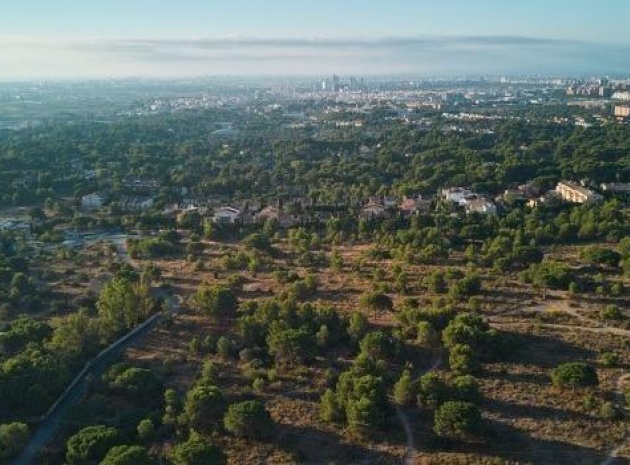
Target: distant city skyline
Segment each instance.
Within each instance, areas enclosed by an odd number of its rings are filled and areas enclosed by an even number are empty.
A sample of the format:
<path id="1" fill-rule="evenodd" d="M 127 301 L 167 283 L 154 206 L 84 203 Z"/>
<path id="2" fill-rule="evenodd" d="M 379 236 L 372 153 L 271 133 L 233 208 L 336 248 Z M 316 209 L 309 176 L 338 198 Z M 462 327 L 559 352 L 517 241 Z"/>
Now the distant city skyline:
<path id="1" fill-rule="evenodd" d="M 423 75 L 539 73 L 558 74 L 630 73 L 630 30 L 626 27 L 630 14 L 630 2 L 619 0 L 567 0 L 512 2 L 501 0 L 413 0 L 361 1 L 355 0 L 298 2 L 286 0 L 178 0 L 110 0 L 106 2 L 15 0 L 0 3 L 0 78 L 21 77 L 174 76 L 241 74 L 414 74 Z"/>

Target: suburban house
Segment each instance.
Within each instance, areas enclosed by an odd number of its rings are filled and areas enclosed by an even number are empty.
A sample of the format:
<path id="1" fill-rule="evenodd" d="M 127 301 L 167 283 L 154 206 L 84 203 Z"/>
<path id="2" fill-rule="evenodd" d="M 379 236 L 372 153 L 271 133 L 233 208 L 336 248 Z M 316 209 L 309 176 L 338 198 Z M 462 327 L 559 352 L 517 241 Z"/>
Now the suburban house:
<path id="1" fill-rule="evenodd" d="M 584 204 L 585 203 L 596 203 L 603 200 L 603 196 L 589 189 L 568 181 L 562 181 L 556 186 L 555 191 L 560 197 L 562 199 L 568 202 Z"/>
<path id="2" fill-rule="evenodd" d="M 154 204 L 154 199 L 151 197 L 141 197 L 131 196 L 129 197 L 124 197 L 118 203 L 123 211 L 136 212 L 145 212 L 153 208 Z"/>
<path id="3" fill-rule="evenodd" d="M 404 197 L 402 201 L 398 206 L 399 211 L 401 212 L 404 217 L 409 217 L 422 212 L 429 212 L 431 207 L 431 199 L 423 199 L 421 195 L 416 196 L 418 197 Z"/>
<path id="4" fill-rule="evenodd" d="M 214 212 L 213 219 L 213 223 L 224 224 L 232 224 L 238 221 L 243 216 L 240 210 L 235 208 L 226 206 L 218 209 Z"/>
<path id="5" fill-rule="evenodd" d="M 281 215 L 280 211 L 277 207 L 273 206 L 267 206 L 255 215 L 256 222 L 264 222 L 270 220 L 280 221 Z"/>
<path id="6" fill-rule="evenodd" d="M 391 217 L 390 211 L 380 200 L 375 202 L 375 199 L 371 199 L 361 210 L 360 217 L 366 219 L 385 219 Z"/>
<path id="7" fill-rule="evenodd" d="M 459 204 L 460 206 L 464 206 L 469 199 L 476 198 L 476 194 L 470 190 L 460 187 L 453 187 L 446 189 L 442 189 L 441 194 L 445 200 L 450 202 Z"/>
<path id="8" fill-rule="evenodd" d="M 82 196 L 81 201 L 82 206 L 86 208 L 101 208 L 104 204 L 106 199 L 105 199 L 104 195 L 97 193 L 93 193 L 86 195 Z"/>
<path id="9" fill-rule="evenodd" d="M 497 215 L 497 209 L 496 205 L 492 202 L 482 197 L 480 197 L 475 199 L 468 201 L 465 206 L 466 212 L 469 214 L 473 213 L 477 213 L 491 215 Z"/>

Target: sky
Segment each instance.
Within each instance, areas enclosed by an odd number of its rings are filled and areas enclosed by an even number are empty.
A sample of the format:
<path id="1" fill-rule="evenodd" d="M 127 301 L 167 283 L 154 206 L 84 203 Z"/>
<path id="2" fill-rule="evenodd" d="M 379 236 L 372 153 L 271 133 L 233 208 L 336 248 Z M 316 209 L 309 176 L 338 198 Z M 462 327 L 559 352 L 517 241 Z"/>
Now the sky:
<path id="1" fill-rule="evenodd" d="M 630 0 L 427 0 L 87 0 L 0 0 L 0 78 L 25 77 L 71 77 L 296 74 L 399 74 L 422 75 L 500 74 L 630 74 Z"/>

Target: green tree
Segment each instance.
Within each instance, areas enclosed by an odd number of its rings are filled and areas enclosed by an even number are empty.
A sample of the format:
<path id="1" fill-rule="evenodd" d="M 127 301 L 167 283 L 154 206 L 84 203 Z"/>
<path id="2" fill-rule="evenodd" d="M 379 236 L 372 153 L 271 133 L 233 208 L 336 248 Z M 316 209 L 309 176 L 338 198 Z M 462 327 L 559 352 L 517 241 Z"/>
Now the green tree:
<path id="1" fill-rule="evenodd" d="M 466 344 L 476 349 L 482 348 L 487 338 L 487 334 L 489 330 L 489 326 L 480 315 L 469 313 L 464 313 L 456 316 L 448 325 L 443 332 L 442 339 L 445 347 L 449 349 L 456 345 Z"/>
<path id="2" fill-rule="evenodd" d="M 327 389 L 320 399 L 320 417 L 323 421 L 330 422 L 338 421 L 341 417 L 341 414 L 334 391 L 330 389 Z"/>
<path id="3" fill-rule="evenodd" d="M 360 343 L 360 348 L 361 352 L 369 357 L 374 361 L 382 359 L 389 359 L 394 355 L 395 349 L 394 344 L 391 337 L 380 331 L 374 331 L 367 333 Z"/>
<path id="4" fill-rule="evenodd" d="M 155 433 L 155 425 L 150 418 L 145 418 L 138 423 L 137 430 L 138 438 L 142 441 L 149 441 L 154 437 Z"/>
<path id="5" fill-rule="evenodd" d="M 382 377 L 369 374 L 363 374 L 355 367 L 349 371 L 342 373 L 336 387 L 337 401 L 340 408 L 344 413 L 349 426 L 358 431 L 381 428 L 384 424 L 387 412 L 387 399 L 385 387 Z"/>
<path id="6" fill-rule="evenodd" d="M 18 422 L 14 422 L 12 423 L 0 425 L 0 459 L 6 459 L 14 456 L 18 454 L 26 444 L 29 432 L 26 424 Z"/>
<path id="7" fill-rule="evenodd" d="M 426 321 L 421 321 L 417 324 L 416 329 L 417 329 L 416 334 L 417 334 L 416 341 L 423 347 L 431 349 L 435 348 L 439 346 L 439 338 L 437 332 L 431 323 Z"/>
<path id="8" fill-rule="evenodd" d="M 206 360 L 203 364 L 200 374 L 199 381 L 200 384 L 204 384 L 215 385 L 218 381 L 219 375 L 219 371 L 215 363 L 211 360 Z"/>
<path id="9" fill-rule="evenodd" d="M 182 402 L 180 397 L 177 392 L 173 389 L 167 389 L 164 394 L 164 414 L 161 422 L 165 425 L 173 425 L 177 422 L 177 418 L 179 417 L 182 407 Z"/>
<path id="10" fill-rule="evenodd" d="M 448 391 L 448 387 L 445 382 L 441 379 L 437 373 L 433 372 L 430 372 L 423 375 L 420 379 L 420 384 L 417 398 L 419 406 L 434 408 L 442 404 L 446 400 L 449 393 Z"/>
<path id="11" fill-rule="evenodd" d="M 611 249 L 598 246 L 591 246 L 583 249 L 580 253 L 580 257 L 588 263 L 592 265 L 602 265 L 610 267 L 618 267 L 622 257 L 619 253 Z"/>
<path id="12" fill-rule="evenodd" d="M 227 431 L 237 436 L 241 437 L 258 438 L 270 431 L 273 426 L 273 421 L 271 416 L 262 403 L 258 401 L 251 400 L 230 405 L 224 419 L 224 426 Z"/>
<path id="13" fill-rule="evenodd" d="M 385 294 L 381 293 L 374 292 L 370 292 L 363 295 L 360 300 L 361 305 L 371 310 L 376 311 L 389 311 L 393 310 L 393 302 L 391 298 Z"/>
<path id="14" fill-rule="evenodd" d="M 475 353 L 470 346 L 463 344 L 458 344 L 451 348 L 449 352 L 449 364 L 451 371 L 457 374 L 463 375 L 480 373 L 481 366 Z"/>
<path id="15" fill-rule="evenodd" d="M 138 399 L 151 399 L 157 397 L 162 389 L 162 383 L 156 377 L 152 370 L 135 367 L 130 367 L 115 377 L 110 383 L 110 388 L 114 389 L 127 395 L 131 398 Z"/>
<path id="16" fill-rule="evenodd" d="M 233 318 L 238 308 L 238 301 L 231 289 L 222 287 L 203 285 L 198 288 L 196 293 L 193 297 L 193 304 L 198 309 L 199 313 L 221 323 L 228 319 Z"/>
<path id="17" fill-rule="evenodd" d="M 316 344 L 315 339 L 311 333 L 303 328 L 301 329 L 286 329 L 274 330 L 268 335 L 267 340 L 270 355 L 275 357 L 276 364 L 293 366 L 294 364 L 306 361 L 313 357 L 316 349 Z"/>
<path id="18" fill-rule="evenodd" d="M 220 450 L 218 446 L 212 444 L 202 437 L 195 431 L 191 431 L 190 436 L 188 440 L 175 446 L 171 453 L 170 458 L 174 465 L 223 465 L 227 463 L 227 458 L 224 453 Z"/>
<path id="19" fill-rule="evenodd" d="M 394 400 L 397 404 L 406 406 L 412 404 L 415 399 L 415 395 L 414 388 L 410 373 L 408 370 L 405 370 L 400 377 L 394 386 L 394 393 L 393 391 Z"/>
<path id="20" fill-rule="evenodd" d="M 84 428 L 68 439 L 67 444 L 66 460 L 69 465 L 79 465 L 88 464 L 101 461 L 112 447 L 120 444 L 121 439 L 119 433 L 115 428 L 99 425 Z"/>
<path id="21" fill-rule="evenodd" d="M 454 381 L 454 396 L 457 400 L 475 403 L 479 402 L 481 399 L 481 394 L 478 381 L 471 375 L 458 376 Z"/>
<path id="22" fill-rule="evenodd" d="M 150 465 L 154 462 L 149 458 L 147 451 L 144 447 L 138 446 L 120 445 L 122 446 L 116 446 L 111 449 L 100 463 L 100 465 Z"/>
<path id="23" fill-rule="evenodd" d="M 217 342 L 217 352 L 222 358 L 227 359 L 233 354 L 234 350 L 234 345 L 232 341 L 228 338 L 222 335 Z"/>
<path id="24" fill-rule="evenodd" d="M 120 334 L 138 323 L 141 317 L 140 300 L 137 295 L 131 282 L 122 278 L 115 278 L 106 284 L 102 290 L 96 305 L 97 306 L 100 325 L 102 331 L 107 339 Z"/>
<path id="25" fill-rule="evenodd" d="M 436 410 L 434 420 L 434 430 L 438 436 L 452 439 L 465 440 L 479 435 L 481 428 L 481 415 L 479 409 L 473 404 L 468 402 L 454 401 L 448 401 L 443 404 Z"/>
<path id="26" fill-rule="evenodd" d="M 353 341 L 357 342 L 361 340 L 367 332 L 368 328 L 368 321 L 366 317 L 362 314 L 357 312 L 351 314 L 349 319 L 348 330 L 348 334 Z"/>
<path id="27" fill-rule="evenodd" d="M 185 399 L 182 417 L 182 422 L 197 430 L 206 430 L 219 423 L 225 411 L 226 404 L 223 395 L 218 387 L 201 384 L 198 384 L 189 391 Z"/>
<path id="28" fill-rule="evenodd" d="M 51 345 L 56 351 L 69 357 L 75 357 L 80 355 L 93 353 L 98 348 L 99 336 L 99 326 L 97 320 L 90 317 L 85 310 L 79 310 L 78 312 L 62 317 L 53 318 L 52 323 L 54 330 Z"/>
<path id="29" fill-rule="evenodd" d="M 247 247 L 263 251 L 269 250 L 271 246 L 269 239 L 265 234 L 255 233 L 248 236 L 243 240 L 243 244 Z"/>

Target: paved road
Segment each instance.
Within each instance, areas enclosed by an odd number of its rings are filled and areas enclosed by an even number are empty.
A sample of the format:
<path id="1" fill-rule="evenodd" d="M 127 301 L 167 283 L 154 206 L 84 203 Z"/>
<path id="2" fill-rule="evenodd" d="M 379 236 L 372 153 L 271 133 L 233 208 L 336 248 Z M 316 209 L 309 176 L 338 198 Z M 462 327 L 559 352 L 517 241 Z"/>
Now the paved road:
<path id="1" fill-rule="evenodd" d="M 161 314 L 157 313 L 104 350 L 93 360 L 87 364 L 85 369 L 77 376 L 66 392 L 49 411 L 44 420 L 39 423 L 35 432 L 31 437 L 20 455 L 14 460 L 13 465 L 32 465 L 38 463 L 42 449 L 50 442 L 61 425 L 63 420 L 69 409 L 79 401 L 86 393 L 88 377 L 97 378 L 101 376 L 112 361 L 116 359 L 123 351 L 156 326 L 161 319 Z M 177 313 L 179 309 L 179 300 L 170 298 L 171 313 Z"/>

